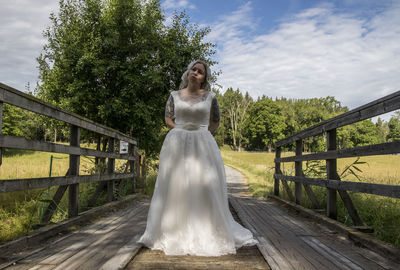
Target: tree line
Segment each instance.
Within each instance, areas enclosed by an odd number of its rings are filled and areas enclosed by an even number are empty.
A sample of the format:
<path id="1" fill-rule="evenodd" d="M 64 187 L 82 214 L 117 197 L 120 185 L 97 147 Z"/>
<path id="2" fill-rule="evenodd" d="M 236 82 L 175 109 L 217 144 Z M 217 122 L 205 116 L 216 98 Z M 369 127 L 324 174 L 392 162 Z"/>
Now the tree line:
<path id="1" fill-rule="evenodd" d="M 340 102 L 333 97 L 301 99 L 290 99 L 282 97 L 273 99 L 266 96 L 260 97 L 255 100 L 247 93 L 243 94 L 239 89 L 235 90 L 228 88 L 223 94 L 216 90 L 221 110 L 221 124 L 215 137 L 219 145 L 229 144 L 234 150 L 267 151 L 272 151 L 276 141 L 323 121 L 348 111 L 347 106 L 342 106 Z M 339 149 L 351 148 L 357 146 L 382 143 L 400 139 L 400 112 L 396 112 L 387 123 L 379 117 L 375 124 L 370 119 L 339 128 L 337 135 Z M 326 150 L 326 137 L 322 135 L 304 139 L 304 151 L 314 152 Z M 294 151 L 294 144 L 288 146 L 285 150 Z"/>

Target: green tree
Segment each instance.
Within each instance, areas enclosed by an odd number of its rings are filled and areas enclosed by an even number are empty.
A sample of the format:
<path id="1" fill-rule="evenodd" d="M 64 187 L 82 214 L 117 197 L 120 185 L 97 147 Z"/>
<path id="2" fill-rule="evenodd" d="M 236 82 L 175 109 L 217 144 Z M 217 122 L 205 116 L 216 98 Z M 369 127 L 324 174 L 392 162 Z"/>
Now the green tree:
<path id="1" fill-rule="evenodd" d="M 247 131 L 247 135 L 249 139 L 250 148 L 263 150 L 268 149 L 270 152 L 275 141 L 284 137 L 283 132 L 286 126 L 285 120 L 282 114 L 282 109 L 277 103 L 270 99 L 265 97 L 255 102 L 251 107 L 249 111 L 249 117 L 246 123 Z"/>
<path id="2" fill-rule="evenodd" d="M 400 112 L 396 112 L 394 116 L 391 117 L 388 123 L 389 131 L 387 136 L 387 140 L 389 141 L 400 140 Z"/>
<path id="3" fill-rule="evenodd" d="M 221 108 L 226 119 L 228 123 L 229 127 L 228 131 L 232 142 L 233 149 L 241 151 L 243 139 L 245 141 L 245 137 L 243 133 L 244 129 L 244 124 L 248 116 L 248 111 L 253 101 L 247 92 L 244 97 L 238 88 L 235 92 L 232 88 L 228 88 L 223 95 L 221 104 Z"/>
<path id="4" fill-rule="evenodd" d="M 169 26 L 165 26 L 165 19 L 160 7 L 160 0 L 134 0 L 130 1 L 120 0 L 84 0 L 80 1 L 60 0 L 60 13 L 50 15 L 52 25 L 44 32 L 47 42 L 39 59 L 40 78 L 42 83 L 39 87 L 39 95 L 47 101 L 95 121 L 111 127 L 138 138 L 140 147 L 148 154 L 154 154 L 159 151 L 162 134 L 164 106 L 170 90 L 177 89 L 181 75 L 189 61 L 198 57 L 213 65 L 214 63 L 210 58 L 214 53 L 212 44 L 202 41 L 209 31 L 208 27 L 200 30 L 196 25 L 190 25 L 185 14 L 176 14 Z"/>

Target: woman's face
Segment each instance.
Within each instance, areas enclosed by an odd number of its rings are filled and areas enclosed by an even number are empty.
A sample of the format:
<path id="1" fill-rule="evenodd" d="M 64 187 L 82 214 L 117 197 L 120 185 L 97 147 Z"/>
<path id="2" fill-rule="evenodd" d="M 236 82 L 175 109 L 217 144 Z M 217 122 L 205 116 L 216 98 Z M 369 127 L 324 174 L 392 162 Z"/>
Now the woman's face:
<path id="1" fill-rule="evenodd" d="M 204 65 L 200 63 L 195 63 L 197 64 L 193 65 L 189 72 L 189 80 L 193 83 L 199 84 L 200 85 L 205 81 L 206 73 Z"/>

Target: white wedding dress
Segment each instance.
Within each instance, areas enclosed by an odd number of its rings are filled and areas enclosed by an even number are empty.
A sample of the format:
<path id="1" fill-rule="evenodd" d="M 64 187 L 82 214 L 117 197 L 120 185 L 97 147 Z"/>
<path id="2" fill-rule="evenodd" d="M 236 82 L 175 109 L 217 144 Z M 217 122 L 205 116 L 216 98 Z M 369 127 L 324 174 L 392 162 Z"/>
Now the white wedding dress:
<path id="1" fill-rule="evenodd" d="M 194 103 L 182 99 L 180 90 L 171 93 L 174 102 L 175 126 L 167 135 L 161 150 L 159 162 L 159 171 L 148 215 L 146 230 L 138 241 L 151 249 L 163 250 L 166 255 L 183 255 L 187 254 L 201 256 L 218 256 L 231 253 L 236 253 L 236 248 L 246 245 L 253 245 L 257 243 L 250 231 L 243 227 L 234 220 L 229 210 L 224 166 L 219 149 L 212 135 L 208 130 L 211 103 L 216 94 L 209 92 Z"/>

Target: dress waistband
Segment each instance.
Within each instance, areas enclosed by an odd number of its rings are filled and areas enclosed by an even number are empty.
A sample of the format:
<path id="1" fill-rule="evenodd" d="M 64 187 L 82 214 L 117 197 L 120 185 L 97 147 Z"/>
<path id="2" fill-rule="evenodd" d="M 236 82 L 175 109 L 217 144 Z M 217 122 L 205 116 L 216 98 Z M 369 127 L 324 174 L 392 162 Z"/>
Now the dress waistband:
<path id="1" fill-rule="evenodd" d="M 175 127 L 173 127 L 177 129 L 192 130 L 208 130 L 208 125 L 195 124 L 191 123 L 188 123 L 184 124 L 175 124 Z"/>

